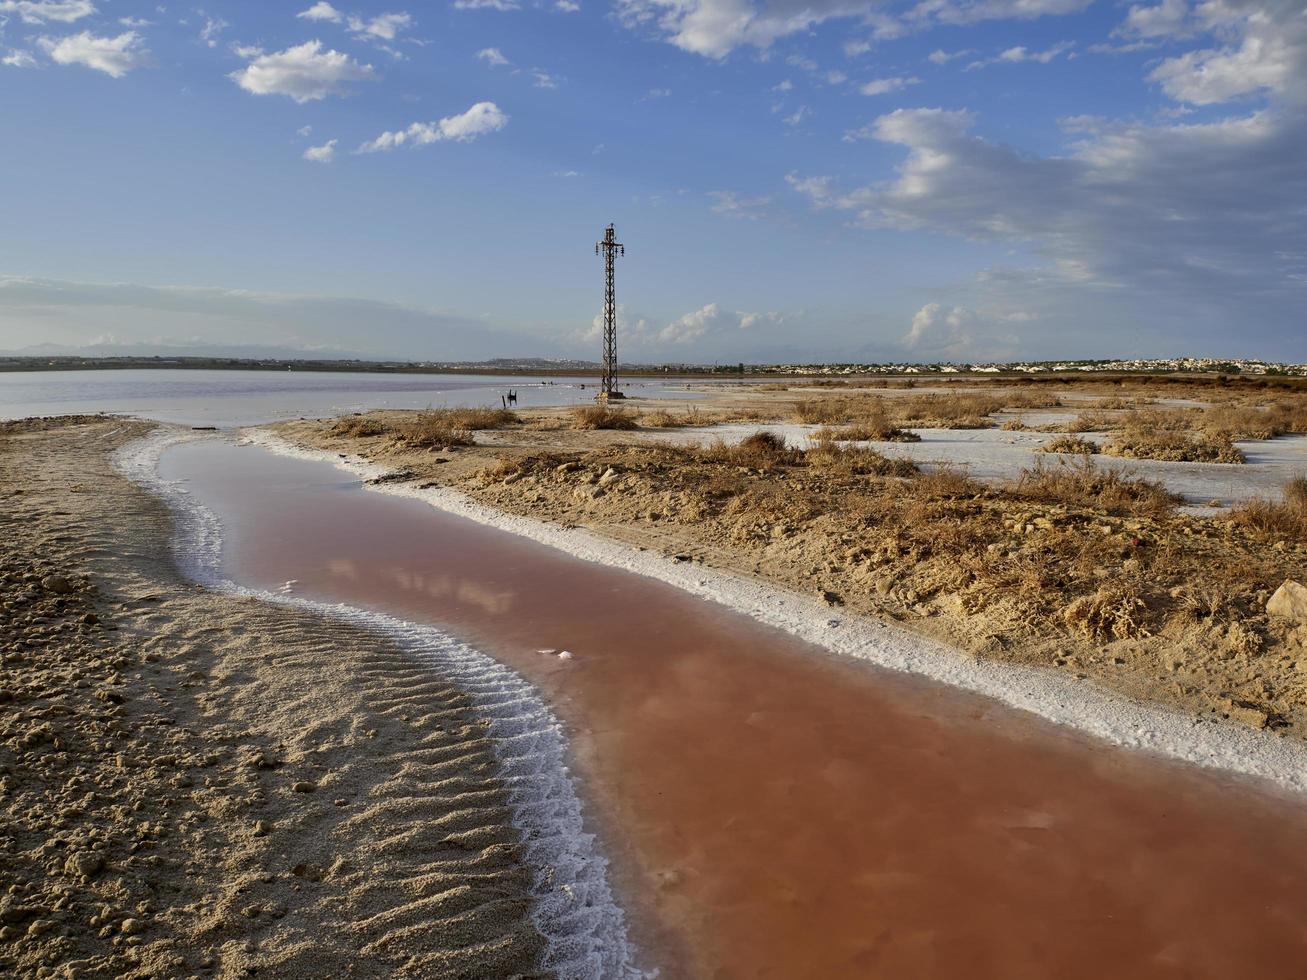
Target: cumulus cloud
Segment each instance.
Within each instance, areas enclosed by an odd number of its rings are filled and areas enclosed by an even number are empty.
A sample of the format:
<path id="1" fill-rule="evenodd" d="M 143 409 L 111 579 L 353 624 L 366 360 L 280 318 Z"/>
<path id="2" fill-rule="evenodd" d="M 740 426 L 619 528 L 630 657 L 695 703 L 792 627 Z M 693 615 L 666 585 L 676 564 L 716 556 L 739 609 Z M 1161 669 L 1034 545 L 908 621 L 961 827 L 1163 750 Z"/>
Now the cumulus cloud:
<path id="1" fill-rule="evenodd" d="M 332 50 L 324 50 L 320 41 L 312 40 L 276 53 L 265 53 L 256 49 L 244 53 L 252 59 L 246 67 L 228 75 L 245 91 L 259 95 L 276 94 L 285 95 L 300 103 L 324 99 L 328 96 L 345 94 L 349 83 L 376 80 L 372 65 L 361 64 L 348 55 Z"/>
<path id="2" fill-rule="evenodd" d="M 338 141 L 334 138 L 321 145 L 309 147 L 302 154 L 303 159 L 313 162 L 322 163 L 331 163 L 335 158 L 335 148 Z"/>
<path id="3" fill-rule="evenodd" d="M 418 146 L 443 141 L 469 142 L 479 137 L 502 129 L 507 125 L 509 117 L 493 102 L 484 101 L 475 104 L 463 113 L 443 118 L 434 123 L 416 122 L 403 130 L 383 133 L 375 139 L 360 145 L 358 152 L 367 153 L 394 149 L 404 145 Z"/>
<path id="4" fill-rule="evenodd" d="M 1254 303 L 1270 317 L 1301 306 L 1307 277 L 1307 226 L 1299 219 L 1307 196 L 1307 122 L 1301 114 L 1265 110 L 1246 116 L 1188 125 L 1155 125 L 1077 119 L 1064 154 L 1039 156 L 972 134 L 972 113 L 938 108 L 899 110 L 882 116 L 858 135 L 901 146 L 908 152 L 894 180 L 839 191 L 829 179 L 791 175 L 790 183 L 819 207 L 845 210 L 867 227 L 929 230 L 978 240 L 1027 246 L 1044 259 L 1026 281 L 1114 291 L 1136 298 L 1151 297 L 1188 310 L 1223 310 L 1245 319 Z"/>
<path id="5" fill-rule="evenodd" d="M 490 9 L 504 12 L 520 9 L 520 4 L 513 0 L 456 0 L 453 4 L 454 9 L 463 10 Z"/>
<path id="6" fill-rule="evenodd" d="M 478 51 L 476 57 L 485 62 L 492 67 L 508 66 L 511 62 L 502 53 L 497 47 L 490 47 Z"/>
<path id="7" fill-rule="evenodd" d="M 992 19 L 1028 19 L 1081 12 L 1094 0 L 922 0 L 899 17 L 886 12 L 888 0 L 646 0 L 616 0 L 617 18 L 628 28 L 651 31 L 681 49 L 719 60 L 741 46 L 765 49 L 781 38 L 806 32 L 830 19 L 853 18 L 871 26 L 875 37 L 885 39 L 934 24 L 963 24 Z"/>
<path id="8" fill-rule="evenodd" d="M 412 17 L 407 12 L 381 14 L 371 18 L 365 18 L 350 16 L 347 22 L 349 30 L 354 33 L 386 40 L 394 40 L 399 33 L 412 25 Z"/>
<path id="9" fill-rule="evenodd" d="M 0 64 L 11 67 L 22 68 L 31 68 L 37 66 L 37 61 L 28 51 L 22 50 L 13 50 L 0 60 Z"/>
<path id="10" fill-rule="evenodd" d="M 1150 36 L 1181 35 L 1193 28 L 1226 42 L 1220 46 L 1193 50 L 1163 61 L 1148 76 L 1173 98 L 1196 105 L 1208 105 L 1264 93 L 1298 106 L 1307 106 L 1307 15 L 1300 0 L 1208 0 L 1192 10 L 1192 20 L 1178 19 L 1172 14 L 1144 21 Z M 1133 29 L 1139 30 L 1138 16 Z"/>
<path id="11" fill-rule="evenodd" d="M 86 31 L 57 39 L 45 37 L 39 38 L 37 43 L 57 65 L 82 65 L 105 73 L 118 79 L 133 70 L 151 63 L 150 53 L 145 47 L 143 39 L 135 31 L 128 31 L 114 37 L 100 37 Z"/>
<path id="12" fill-rule="evenodd" d="M 868 96 L 876 96 L 895 92 L 912 85 L 919 84 L 921 80 L 915 77 L 889 77 L 869 81 L 859 86 L 859 93 Z"/>
<path id="13" fill-rule="evenodd" d="M 780 324 L 785 318 L 777 312 L 751 312 L 722 310 L 717 303 L 709 303 L 699 309 L 684 315 L 668 324 L 650 338 L 657 343 L 668 344 L 688 344 L 697 342 L 712 334 L 728 330 L 747 330 L 763 323 Z"/>
<path id="14" fill-rule="evenodd" d="M 976 70 L 990 65 L 1032 62 L 1047 64 L 1074 48 L 1074 42 L 1067 41 L 1058 43 L 1042 51 L 1033 51 L 1023 46 L 1015 46 L 1004 50 L 994 57 L 974 61 L 967 65 L 967 71 Z"/>
<path id="15" fill-rule="evenodd" d="M 343 13 L 324 0 L 320 0 L 307 9 L 297 14 L 297 18 L 338 23 L 342 23 L 344 19 Z"/>
<path id="16" fill-rule="evenodd" d="M 24 23 L 33 24 L 41 24 L 49 22 L 70 23 L 95 13 L 97 9 L 90 0 L 0 0 L 0 14 L 17 14 Z"/>
<path id="17" fill-rule="evenodd" d="M 926 353 L 960 354 L 971 345 L 972 339 L 967 326 L 976 319 L 973 312 L 963 307 L 947 307 L 935 301 L 922 306 L 913 317 L 910 328 L 901 341 L 902 345 L 910 351 Z"/>

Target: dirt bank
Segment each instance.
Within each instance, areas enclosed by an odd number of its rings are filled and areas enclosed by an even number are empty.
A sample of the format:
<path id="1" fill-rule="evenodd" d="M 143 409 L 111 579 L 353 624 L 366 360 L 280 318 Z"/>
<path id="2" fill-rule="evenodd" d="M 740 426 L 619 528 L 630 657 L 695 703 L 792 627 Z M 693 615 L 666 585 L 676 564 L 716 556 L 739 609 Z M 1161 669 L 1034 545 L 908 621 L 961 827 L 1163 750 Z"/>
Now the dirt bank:
<path id="1" fill-rule="evenodd" d="M 0 883 L 0 973 L 27 976 L 392 976 L 469 977 L 539 975 L 544 942 L 530 920 L 532 877 L 512 826 L 491 743 L 465 695 L 377 635 L 298 611 L 201 589 L 179 578 L 170 559 L 171 518 L 162 503 L 114 472 L 105 454 L 148 430 L 144 424 L 90 419 L 0 426 L 0 661 Z"/>

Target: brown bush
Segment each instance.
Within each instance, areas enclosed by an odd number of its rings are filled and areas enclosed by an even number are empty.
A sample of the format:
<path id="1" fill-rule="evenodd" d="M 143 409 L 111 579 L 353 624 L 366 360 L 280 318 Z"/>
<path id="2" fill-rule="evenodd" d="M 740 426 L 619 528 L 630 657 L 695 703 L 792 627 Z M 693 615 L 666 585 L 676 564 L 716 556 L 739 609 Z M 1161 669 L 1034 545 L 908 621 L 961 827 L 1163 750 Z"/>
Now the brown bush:
<path id="1" fill-rule="evenodd" d="M 720 440 L 690 450 L 700 461 L 742 467 L 764 471 L 770 471 L 782 466 L 796 465 L 802 462 L 803 454 L 800 450 L 789 448 L 783 438 L 765 430 L 756 432 L 736 444 L 729 444 Z"/>
<path id="2" fill-rule="evenodd" d="M 1157 517 L 1169 514 L 1182 499 L 1155 482 L 1131 477 L 1117 469 L 1097 466 L 1086 457 L 1074 463 L 1062 461 L 1054 467 L 1046 466 L 1039 460 L 1034 467 L 1023 470 L 1016 480 L 1009 483 L 1006 489 L 1015 496 L 1034 501 L 1092 507 L 1115 513 Z"/>
<path id="3" fill-rule="evenodd" d="M 1233 509 L 1230 516 L 1232 521 L 1261 535 L 1281 539 L 1307 541 L 1307 476 L 1299 476 L 1286 483 L 1280 502 L 1261 499 L 1250 501 Z"/>
<path id="4" fill-rule="evenodd" d="M 385 434 L 386 427 L 378 420 L 362 416 L 351 416 L 337 419 L 331 429 L 332 435 L 354 438 L 369 437 Z"/>
<path id="5" fill-rule="evenodd" d="M 796 402 L 793 409 L 793 420 L 802 424 L 837 424 L 851 421 L 853 414 L 852 406 L 847 399 L 805 399 Z"/>
<path id="6" fill-rule="evenodd" d="M 1149 634 L 1143 624 L 1149 608 L 1137 590 L 1127 584 L 1102 585 L 1093 595 L 1076 598 L 1064 608 L 1062 617 L 1067 626 L 1096 641 L 1127 638 Z"/>
<path id="7" fill-rule="evenodd" d="M 814 446 L 806 451 L 804 458 L 810 465 L 837 470 L 852 475 L 869 475 L 903 477 L 911 476 L 917 472 L 917 466 L 910 460 L 899 457 L 888 457 L 869 447 L 840 445 L 835 439 L 829 437 L 823 438 L 820 432 Z"/>
<path id="8" fill-rule="evenodd" d="M 697 409 L 691 408 L 681 413 L 676 413 L 662 408 L 642 413 L 638 418 L 638 422 L 641 427 L 657 428 L 674 428 L 692 426 L 702 424 L 701 414 Z"/>
<path id="9" fill-rule="evenodd" d="M 501 408 L 449 408 L 432 411 L 437 412 L 454 428 L 472 430 L 498 430 L 517 423 L 521 420 L 514 411 Z"/>
<path id="10" fill-rule="evenodd" d="M 1052 440 L 1039 448 L 1041 452 L 1058 454 L 1093 455 L 1099 453 L 1099 447 L 1095 442 L 1073 435 L 1064 435 Z"/>
<path id="11" fill-rule="evenodd" d="M 435 448 L 471 446 L 475 444 L 473 432 L 467 428 L 456 425 L 449 410 L 431 410 L 419 413 L 395 427 L 396 435 L 411 447 L 418 448 Z"/>
<path id="12" fill-rule="evenodd" d="M 636 420 L 623 409 L 597 404 L 588 406 L 575 406 L 572 410 L 572 428 L 583 430 L 629 430 L 637 427 Z"/>
<path id="13" fill-rule="evenodd" d="M 918 427 L 945 428 L 989 428 L 995 423 L 988 417 L 1005 406 L 1003 399 L 987 394 L 958 393 L 954 394 L 928 394 L 911 396 L 903 399 L 898 405 L 898 417 Z"/>
<path id="14" fill-rule="evenodd" d="M 1124 458 L 1147 459 L 1177 462 L 1199 462 L 1241 464 L 1246 462 L 1243 453 L 1233 445 L 1228 436 L 1167 430 L 1153 430 L 1138 428 L 1129 428 L 1111 438 L 1101 451 L 1105 454 Z"/>

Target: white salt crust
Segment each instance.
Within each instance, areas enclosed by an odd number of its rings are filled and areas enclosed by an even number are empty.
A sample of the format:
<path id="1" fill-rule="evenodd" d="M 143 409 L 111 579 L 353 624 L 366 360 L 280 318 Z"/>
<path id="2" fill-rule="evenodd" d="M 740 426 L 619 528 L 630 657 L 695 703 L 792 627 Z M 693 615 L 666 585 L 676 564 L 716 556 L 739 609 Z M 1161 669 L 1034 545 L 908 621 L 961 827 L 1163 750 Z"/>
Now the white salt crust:
<path id="1" fill-rule="evenodd" d="M 410 623 L 376 612 L 243 587 L 221 576 L 221 526 L 215 515 L 191 497 L 185 488 L 158 475 L 158 460 L 166 448 L 205 436 L 165 427 L 118 450 L 113 462 L 121 473 L 165 499 L 175 515 L 175 558 L 184 574 L 211 589 L 309 611 L 345 622 L 396 644 L 470 696 L 491 737 L 514 828 L 521 834 L 525 860 L 534 875 L 533 923 L 547 942 L 542 964 L 564 980 L 630 980 L 658 976 L 635 967 L 636 953 L 628 939 L 624 913 L 613 898 L 594 836 L 585 831 L 581 804 L 568 768 L 565 738 L 560 723 L 528 683 L 506 666 L 431 626 Z"/>
<path id="2" fill-rule="evenodd" d="M 874 618 L 834 612 L 825 603 L 755 581 L 636 548 L 579 528 L 568 528 L 531 518 L 509 514 L 479 503 L 453 489 L 386 482 L 367 489 L 419 499 L 443 511 L 529 538 L 583 559 L 657 579 L 702 598 L 730 608 L 832 652 L 925 677 L 986 696 L 1010 706 L 1130 749 L 1141 749 L 1205 767 L 1265 779 L 1290 792 L 1307 792 L 1307 745 L 1234 724 L 1200 719 L 1132 701 L 1056 670 L 974 660 L 955 649 Z M 389 470 L 370 461 L 295 445 L 269 430 L 247 429 L 239 433 L 244 441 L 286 456 L 329 462 L 366 480 L 385 475 Z"/>

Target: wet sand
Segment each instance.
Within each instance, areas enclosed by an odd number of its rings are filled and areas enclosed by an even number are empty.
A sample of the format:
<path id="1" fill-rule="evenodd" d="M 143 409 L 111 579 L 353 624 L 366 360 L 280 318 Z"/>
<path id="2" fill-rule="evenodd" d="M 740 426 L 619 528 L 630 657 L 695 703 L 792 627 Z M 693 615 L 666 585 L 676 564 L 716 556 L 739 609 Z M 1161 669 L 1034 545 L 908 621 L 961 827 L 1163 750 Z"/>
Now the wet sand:
<path id="1" fill-rule="evenodd" d="M 655 581 L 566 558 L 556 551 L 434 511 L 422 503 L 370 494 L 328 465 L 276 458 L 256 449 L 209 445 L 178 448 L 163 460 L 165 476 L 195 478 L 189 489 L 220 514 L 227 528 L 228 573 L 243 583 L 274 589 L 293 579 L 296 594 L 369 606 L 445 626 L 515 667 L 544 690 L 572 732 L 577 761 L 638 933 L 670 976 L 721 977 L 1225 977 L 1281 972 L 1307 954 L 1307 809 L 1254 783 L 1110 747 L 962 692 L 841 660 Z M 571 660 L 540 653 L 540 649 L 569 650 Z"/>

